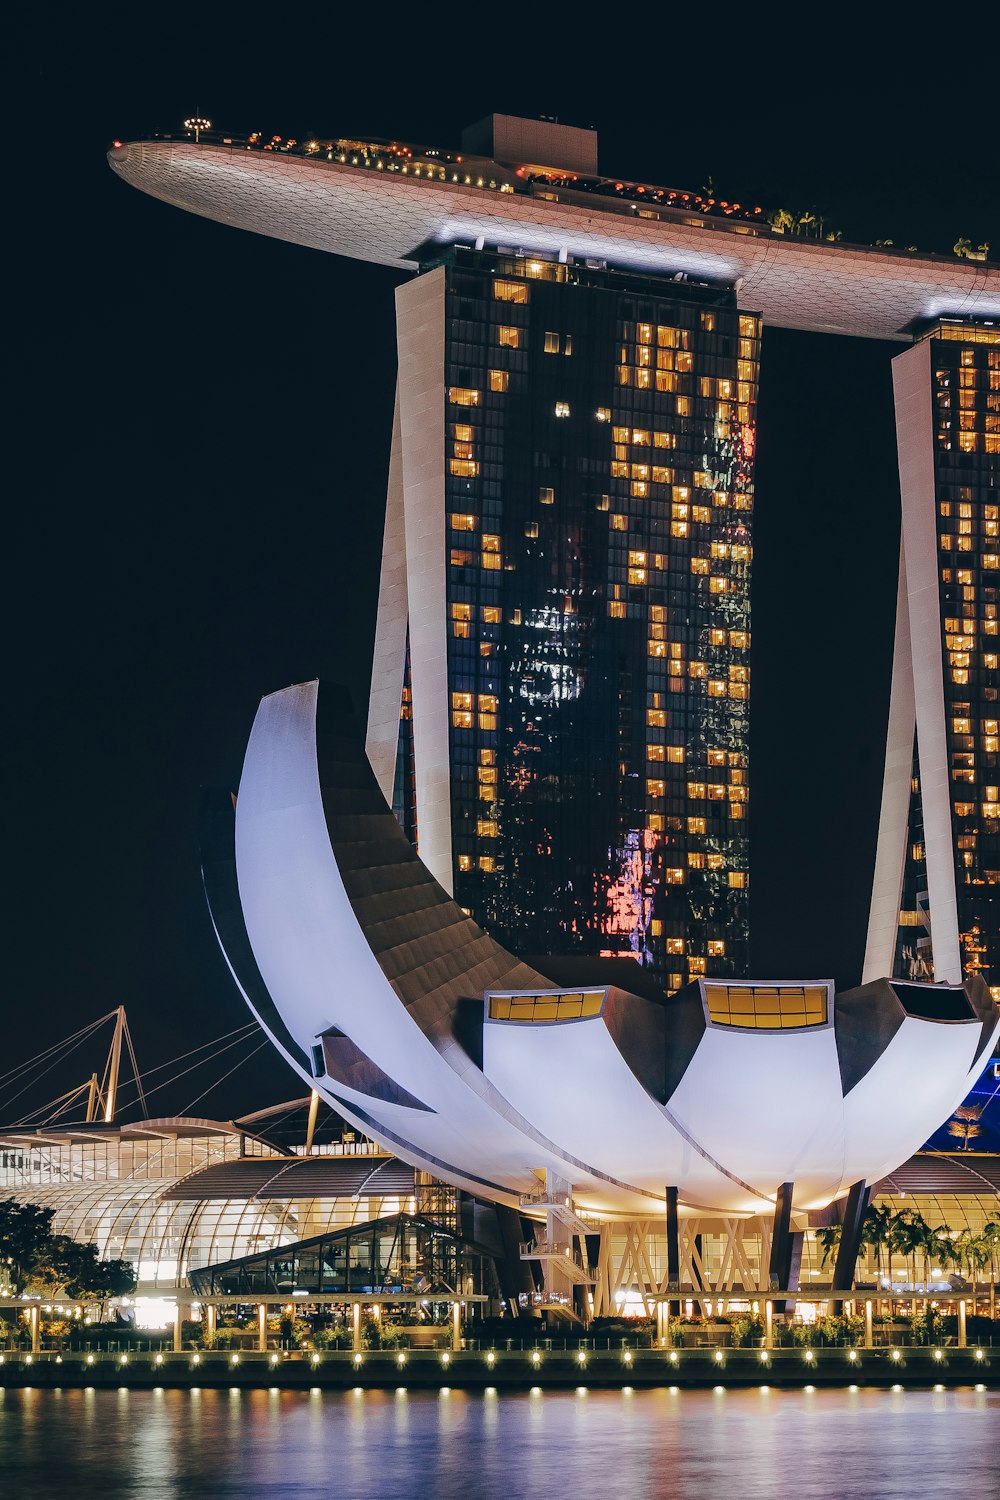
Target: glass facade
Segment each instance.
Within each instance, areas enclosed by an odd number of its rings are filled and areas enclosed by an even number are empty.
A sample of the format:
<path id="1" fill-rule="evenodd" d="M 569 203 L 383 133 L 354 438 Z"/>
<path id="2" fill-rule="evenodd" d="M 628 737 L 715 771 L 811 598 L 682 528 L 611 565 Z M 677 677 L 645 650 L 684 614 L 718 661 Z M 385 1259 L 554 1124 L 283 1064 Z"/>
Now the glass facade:
<path id="1" fill-rule="evenodd" d="M 997 995 L 1000 977 L 1000 620 L 1000 329 L 957 323 L 938 323 L 928 332 L 931 348 L 937 560 L 946 739 L 951 789 L 951 815 L 962 966 L 965 977 L 982 973 Z M 906 978 L 932 979 L 918 757 L 915 749 L 904 881 L 896 949 L 897 973 Z"/>
<path id="2" fill-rule="evenodd" d="M 195 1171 L 227 1162 L 267 1158 L 267 1148 L 250 1136 L 235 1131 L 201 1136 L 152 1135 L 140 1140 L 123 1139 L 112 1133 L 92 1141 L 37 1144 L 5 1144 L 0 1151 L 0 1196 L 54 1210 L 53 1229 L 85 1243 L 95 1243 L 100 1257 L 131 1260 L 139 1278 L 138 1295 L 175 1290 L 185 1284 L 188 1270 L 372 1219 L 407 1207 L 410 1201 L 378 1193 L 318 1198 L 275 1199 L 260 1197 L 186 1199 L 169 1197 L 170 1190 Z M 276 1173 L 288 1159 L 273 1156 Z"/>
<path id="3" fill-rule="evenodd" d="M 670 992 L 705 972 L 727 978 L 746 969 L 749 645 L 752 480 L 760 342 L 759 317 L 736 310 L 733 292 L 509 254 L 455 250 L 447 254 L 445 354 L 448 655 L 452 837 L 456 898 L 497 937 L 520 952 L 626 956 L 653 970 Z"/>
<path id="4" fill-rule="evenodd" d="M 418 1216 L 397 1214 L 282 1248 L 192 1272 L 191 1284 L 200 1295 L 274 1294 L 311 1292 L 326 1295 L 357 1293 L 417 1295 L 428 1300 L 453 1298 L 457 1295 L 499 1297 L 493 1259 L 434 1222 Z"/>

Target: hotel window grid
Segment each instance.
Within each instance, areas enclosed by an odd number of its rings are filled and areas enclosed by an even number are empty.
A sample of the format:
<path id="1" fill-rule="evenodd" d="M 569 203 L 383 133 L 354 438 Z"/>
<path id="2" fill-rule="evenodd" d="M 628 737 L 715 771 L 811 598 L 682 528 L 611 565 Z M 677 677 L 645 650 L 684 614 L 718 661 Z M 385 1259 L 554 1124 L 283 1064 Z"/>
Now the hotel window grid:
<path id="1" fill-rule="evenodd" d="M 745 972 L 747 931 L 747 754 L 752 486 L 760 321 L 736 309 L 730 291 L 672 287 L 654 279 L 547 262 L 544 277 L 529 275 L 521 257 L 455 249 L 446 254 L 445 386 L 449 444 L 446 484 L 452 842 L 456 900 L 501 940 L 524 952 L 575 952 L 634 958 L 673 991 L 696 975 L 732 976 Z"/>

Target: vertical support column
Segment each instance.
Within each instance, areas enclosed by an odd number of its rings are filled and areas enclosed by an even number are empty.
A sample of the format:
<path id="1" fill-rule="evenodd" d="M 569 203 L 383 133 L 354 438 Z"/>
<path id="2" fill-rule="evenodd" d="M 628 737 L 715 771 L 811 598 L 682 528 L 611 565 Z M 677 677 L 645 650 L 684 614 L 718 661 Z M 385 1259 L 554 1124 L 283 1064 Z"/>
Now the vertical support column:
<path id="1" fill-rule="evenodd" d="M 967 1348 L 967 1317 L 966 1300 L 963 1298 L 958 1301 L 958 1347 L 963 1348 Z"/>
<path id="2" fill-rule="evenodd" d="M 265 1353 L 267 1349 L 267 1305 L 263 1302 L 258 1305 L 257 1311 L 258 1325 L 258 1338 L 257 1342 L 258 1352 Z"/>
<path id="3" fill-rule="evenodd" d="M 33 1303 L 29 1310 L 29 1324 L 31 1344 L 31 1351 L 34 1355 L 40 1352 L 40 1309 L 38 1305 Z"/>
<path id="4" fill-rule="evenodd" d="M 447 575 L 445 492 L 446 413 L 445 366 L 445 269 L 440 267 L 396 288 L 399 423 L 413 719 L 414 762 L 420 857 L 428 869 L 449 894 L 453 894 L 454 878 L 451 827 L 450 711 L 447 659 Z"/>
<path id="5" fill-rule="evenodd" d="M 360 1302 L 354 1302 L 352 1305 L 352 1346 L 353 1352 L 358 1353 L 362 1351 L 361 1306 Z"/>
<path id="6" fill-rule="evenodd" d="M 461 1331 L 462 1327 L 461 1302 L 457 1299 L 452 1302 L 451 1309 L 451 1348 L 453 1352 L 461 1352 Z"/>
<path id="7" fill-rule="evenodd" d="M 837 1291 L 850 1291 L 853 1286 L 856 1263 L 860 1247 L 860 1238 L 870 1191 L 864 1181 L 858 1181 L 851 1186 L 845 1206 L 840 1240 L 832 1280 L 832 1290 Z M 844 1304 L 838 1300 L 833 1303 L 833 1315 L 840 1315 Z"/>
<path id="8" fill-rule="evenodd" d="M 672 1293 L 680 1291 L 680 1246 L 679 1233 L 678 1190 L 676 1186 L 667 1186 L 666 1191 L 667 1276 L 667 1290 Z M 680 1306 L 679 1301 L 671 1301 L 668 1307 L 668 1317 L 679 1316 Z"/>
<path id="9" fill-rule="evenodd" d="M 867 1298 L 865 1302 L 865 1348 L 869 1349 L 873 1348 L 873 1304 L 870 1298 Z"/>
<path id="10" fill-rule="evenodd" d="M 657 1299 L 656 1307 L 657 1341 L 659 1347 L 664 1348 L 670 1346 L 670 1304 L 662 1299 Z"/>
<path id="11" fill-rule="evenodd" d="M 183 1350 L 183 1308 L 179 1299 L 175 1305 L 175 1310 L 173 1326 L 173 1353 L 181 1353 Z"/>
<path id="12" fill-rule="evenodd" d="M 398 388 L 394 409 L 378 602 L 366 740 L 366 753 L 386 801 L 392 806 L 403 684 L 408 606 L 402 467 L 402 442 Z"/>
<path id="13" fill-rule="evenodd" d="M 769 1298 L 765 1300 L 765 1332 L 764 1345 L 765 1349 L 769 1350 L 773 1348 L 773 1301 Z"/>
<path id="14" fill-rule="evenodd" d="M 955 871 L 955 848 L 952 824 L 952 785 L 945 710 L 943 642 L 941 632 L 938 527 L 935 469 L 932 339 L 923 340 L 893 359 L 892 368 L 902 512 L 902 527 L 925 852 L 935 982 L 962 983 L 962 969 Z"/>
<path id="15" fill-rule="evenodd" d="M 217 1311 L 214 1303 L 206 1303 L 203 1308 L 203 1326 L 205 1335 L 208 1340 L 213 1340 L 216 1334 L 217 1318 Z"/>
<path id="16" fill-rule="evenodd" d="M 771 1249 L 768 1272 L 768 1288 L 773 1291 L 785 1289 L 789 1286 L 792 1256 L 792 1245 L 790 1232 L 792 1200 L 794 1184 L 790 1182 L 780 1184 L 777 1194 L 772 1229 Z M 783 1312 L 785 1304 L 782 1300 L 776 1310 Z"/>

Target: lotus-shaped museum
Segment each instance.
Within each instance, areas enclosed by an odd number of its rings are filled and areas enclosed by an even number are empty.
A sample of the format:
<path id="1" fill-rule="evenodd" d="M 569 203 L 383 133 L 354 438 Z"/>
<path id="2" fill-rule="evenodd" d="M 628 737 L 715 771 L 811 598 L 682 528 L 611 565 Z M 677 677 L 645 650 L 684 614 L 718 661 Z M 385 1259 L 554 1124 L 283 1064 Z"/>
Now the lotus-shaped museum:
<path id="1" fill-rule="evenodd" d="M 250 737 L 234 812 L 229 798 L 215 807 L 206 848 L 205 879 L 219 940 L 245 999 L 288 1062 L 352 1123 L 421 1170 L 496 1203 L 514 1204 L 546 1180 L 564 1183 L 576 1206 L 593 1212 L 653 1217 L 674 1187 L 681 1213 L 770 1214 L 782 1184 L 793 1184 L 795 1210 L 823 1206 L 855 1184 L 877 1182 L 918 1148 L 968 1093 L 1000 1030 L 998 1008 L 978 976 L 961 986 L 906 984 L 885 979 L 837 995 L 831 982 L 697 981 L 668 999 L 647 987 L 644 971 L 626 961 L 521 959 L 496 944 L 433 879 L 407 840 L 379 790 L 345 693 L 313 680 L 263 699 Z"/>

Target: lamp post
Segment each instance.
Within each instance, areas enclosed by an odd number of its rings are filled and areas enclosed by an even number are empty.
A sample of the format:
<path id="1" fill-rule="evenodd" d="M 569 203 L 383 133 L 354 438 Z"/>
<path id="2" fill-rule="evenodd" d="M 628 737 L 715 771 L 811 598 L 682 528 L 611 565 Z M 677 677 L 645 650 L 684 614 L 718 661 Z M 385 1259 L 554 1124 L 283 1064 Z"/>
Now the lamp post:
<path id="1" fill-rule="evenodd" d="M 189 131 L 193 131 L 195 138 L 196 144 L 199 142 L 200 132 L 210 130 L 212 122 L 208 119 L 197 115 L 184 120 L 184 128 Z"/>

